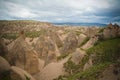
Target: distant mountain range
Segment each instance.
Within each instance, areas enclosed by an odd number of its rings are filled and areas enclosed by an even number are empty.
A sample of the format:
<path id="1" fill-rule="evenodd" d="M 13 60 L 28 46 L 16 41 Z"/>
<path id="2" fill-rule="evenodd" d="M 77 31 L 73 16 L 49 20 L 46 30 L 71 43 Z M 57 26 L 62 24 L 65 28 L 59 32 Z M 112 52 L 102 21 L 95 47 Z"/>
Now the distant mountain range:
<path id="1" fill-rule="evenodd" d="M 103 27 L 107 26 L 107 24 L 97 23 L 74 23 L 67 22 L 63 23 L 54 23 L 52 24 L 59 25 L 64 25 L 77 26 L 96 26 Z"/>

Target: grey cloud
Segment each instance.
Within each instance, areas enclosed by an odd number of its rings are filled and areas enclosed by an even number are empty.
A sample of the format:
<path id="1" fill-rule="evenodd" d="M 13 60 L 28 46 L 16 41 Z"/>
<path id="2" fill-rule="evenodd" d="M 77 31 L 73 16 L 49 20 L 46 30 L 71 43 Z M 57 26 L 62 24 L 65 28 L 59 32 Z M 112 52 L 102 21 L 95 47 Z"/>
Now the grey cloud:
<path id="1" fill-rule="evenodd" d="M 0 0 L 0 19 L 28 19 L 39 20 L 53 22 L 94 22 L 107 23 L 112 21 L 113 22 L 117 21 L 118 23 L 120 20 L 120 9 L 119 5 L 120 1 L 118 0 L 99 0 L 101 1 L 95 0 L 85 0 L 87 1 L 79 0 L 25 0 Z"/>

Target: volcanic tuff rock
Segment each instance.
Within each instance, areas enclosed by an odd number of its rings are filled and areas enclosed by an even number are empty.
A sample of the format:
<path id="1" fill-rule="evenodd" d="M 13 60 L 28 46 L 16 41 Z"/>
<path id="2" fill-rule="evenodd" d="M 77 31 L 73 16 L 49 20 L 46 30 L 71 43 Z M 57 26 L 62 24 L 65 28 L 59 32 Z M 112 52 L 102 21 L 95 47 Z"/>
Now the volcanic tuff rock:
<path id="1" fill-rule="evenodd" d="M 94 45 L 98 40 L 99 37 L 96 35 L 91 38 L 90 39 L 86 44 L 82 46 L 82 49 L 86 49 L 85 50 L 90 48 L 90 47 L 94 46 Z"/>
<path id="2" fill-rule="evenodd" d="M 62 46 L 62 42 L 57 32 L 53 31 L 54 30 L 49 30 L 47 33 L 49 37 L 50 35 L 51 40 L 55 42 L 58 47 L 61 47 Z"/>
<path id="3" fill-rule="evenodd" d="M 60 76 L 60 75 L 64 75 L 65 74 L 63 66 L 63 63 L 57 63 L 53 62 L 44 67 L 42 71 L 39 73 L 35 75 L 34 76 L 36 80 L 52 80 Z"/>
<path id="4" fill-rule="evenodd" d="M 54 41 L 52 41 L 50 37 L 45 35 L 41 35 L 37 41 L 35 45 L 35 48 L 37 52 L 39 57 L 44 60 L 46 65 L 51 62 L 56 60 L 56 49 Z"/>
<path id="5" fill-rule="evenodd" d="M 8 50 L 5 44 L 3 39 L 0 39 L 0 56 L 4 57 L 5 58 L 8 53 Z"/>
<path id="6" fill-rule="evenodd" d="M 78 46 L 78 42 L 76 34 L 73 32 L 71 33 L 69 33 L 65 40 L 63 47 L 62 47 L 60 52 L 62 53 L 60 54 L 65 54 L 74 52 L 77 46 Z"/>
<path id="7" fill-rule="evenodd" d="M 96 34 L 99 30 L 99 28 L 97 27 L 88 27 L 88 29 L 87 27 L 85 31 L 82 32 L 86 35 L 88 36 L 86 37 L 92 37 L 93 35 L 97 35 Z"/>
<path id="8" fill-rule="evenodd" d="M 2 57 L 0 55 L 0 79 L 1 79 L 8 76 L 10 73 L 10 65 L 7 60 L 6 60 Z"/>
<path id="9" fill-rule="evenodd" d="M 22 69 L 18 67 L 14 66 L 11 67 L 11 72 L 10 77 L 11 75 L 11 80 L 35 80 L 31 75 Z"/>
<path id="10" fill-rule="evenodd" d="M 38 62 L 39 64 L 38 57 L 36 51 L 34 51 L 30 45 L 28 45 L 22 37 L 20 37 L 18 38 L 10 44 L 9 45 L 10 49 L 9 47 L 9 52 L 10 52 L 7 56 L 8 60 L 10 63 L 10 64 L 21 68 L 25 70 L 31 74 L 33 74 L 39 72 L 39 66 Z"/>
<path id="11" fill-rule="evenodd" d="M 86 54 L 86 53 L 78 48 L 77 48 L 75 52 L 73 53 L 71 58 L 72 62 L 76 63 L 74 64 L 79 64 L 83 58 Z"/>
<path id="12" fill-rule="evenodd" d="M 78 45 L 79 47 L 82 43 L 87 37 L 86 35 L 82 34 L 81 33 L 78 37 Z"/>
<path id="13" fill-rule="evenodd" d="M 116 25 L 112 25 L 111 22 L 108 26 L 108 27 L 105 28 L 103 32 L 104 39 L 106 39 L 118 37 L 120 36 L 120 29 L 119 25 L 115 24 Z"/>

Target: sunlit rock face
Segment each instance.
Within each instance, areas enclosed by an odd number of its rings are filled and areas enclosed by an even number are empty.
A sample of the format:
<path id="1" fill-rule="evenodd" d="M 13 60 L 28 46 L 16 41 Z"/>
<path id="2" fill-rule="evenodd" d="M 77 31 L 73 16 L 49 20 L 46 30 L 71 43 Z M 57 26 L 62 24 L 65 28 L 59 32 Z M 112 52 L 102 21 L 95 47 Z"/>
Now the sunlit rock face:
<path id="1" fill-rule="evenodd" d="M 21 37 L 20 37 L 14 41 L 10 44 L 9 45 L 9 52 L 10 52 L 7 56 L 8 60 L 10 63 L 10 64 L 21 68 L 25 70 L 31 74 L 33 74 L 39 72 L 39 66 L 38 62 L 39 64 L 38 57 L 36 51 L 34 51 L 32 47 L 26 43 L 24 39 Z"/>

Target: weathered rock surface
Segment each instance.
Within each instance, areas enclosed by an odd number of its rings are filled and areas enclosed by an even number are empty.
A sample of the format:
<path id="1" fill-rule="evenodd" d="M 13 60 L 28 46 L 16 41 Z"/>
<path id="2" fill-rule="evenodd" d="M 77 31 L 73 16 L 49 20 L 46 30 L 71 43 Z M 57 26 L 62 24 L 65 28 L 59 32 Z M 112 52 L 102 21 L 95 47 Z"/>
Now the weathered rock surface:
<path id="1" fill-rule="evenodd" d="M 56 61 L 56 53 L 57 55 L 56 50 L 56 43 L 55 45 L 54 41 L 52 41 L 50 37 L 45 35 L 41 35 L 37 41 L 35 45 L 35 48 L 37 52 L 39 57 L 45 61 L 45 65 L 49 64 L 48 63 Z"/>
<path id="2" fill-rule="evenodd" d="M 14 66 L 12 66 L 11 69 L 11 75 L 10 73 L 11 77 L 11 80 L 35 80 L 29 73 L 22 69 L 18 67 Z"/>
<path id="3" fill-rule="evenodd" d="M 63 63 L 55 63 L 53 62 L 49 64 L 45 67 L 43 69 L 41 72 L 35 75 L 34 76 L 36 80 L 52 80 L 60 76 L 60 75 L 64 75 L 65 74 L 63 66 Z"/>
<path id="4" fill-rule="evenodd" d="M 119 25 L 115 24 L 116 25 L 112 25 L 111 22 L 108 26 L 108 27 L 105 28 L 103 32 L 104 39 L 108 39 L 112 38 L 119 37 L 120 35 L 119 33 L 120 33 L 119 30 L 120 32 L 120 28 Z"/>
<path id="5" fill-rule="evenodd" d="M 60 52 L 62 53 L 60 54 L 66 54 L 74 52 L 77 46 L 78 46 L 78 42 L 77 37 L 75 34 L 76 33 L 69 33 L 65 40 L 63 47 L 62 47 Z"/>
<path id="6" fill-rule="evenodd" d="M 86 27 L 88 28 L 84 29 L 83 33 L 86 35 L 88 36 L 86 37 L 92 37 L 94 34 L 95 36 L 99 29 L 98 27 Z"/>
<path id="7" fill-rule="evenodd" d="M 8 50 L 3 40 L 4 39 L 0 39 L 0 56 L 4 57 L 8 54 Z"/>
<path id="8" fill-rule="evenodd" d="M 120 65 L 111 65 L 105 69 L 102 74 L 100 78 L 98 79 L 101 80 L 119 80 L 120 78 Z"/>
<path id="9" fill-rule="evenodd" d="M 48 36 L 52 39 L 51 40 L 55 42 L 58 47 L 61 47 L 63 43 L 62 42 L 57 32 L 50 30 L 47 32 Z"/>
<path id="10" fill-rule="evenodd" d="M 71 58 L 72 62 L 76 63 L 74 64 L 79 64 L 83 58 L 85 54 L 85 51 L 83 51 L 78 48 L 77 48 L 75 52 L 73 53 Z"/>
<path id="11" fill-rule="evenodd" d="M 82 49 L 86 49 L 85 50 L 90 48 L 90 47 L 94 46 L 94 45 L 98 40 L 99 37 L 98 36 L 94 36 L 91 38 L 90 39 L 86 44 L 82 46 Z"/>
<path id="12" fill-rule="evenodd" d="M 87 38 L 87 36 L 83 34 L 80 34 L 78 37 L 78 46 L 80 46 L 83 41 Z"/>
<path id="13" fill-rule="evenodd" d="M 10 72 L 10 65 L 7 60 L 6 60 L 2 57 L 0 55 L 0 78 L 3 78 L 8 76 Z"/>
<path id="14" fill-rule="evenodd" d="M 32 47 L 26 43 L 24 39 L 21 37 L 19 37 L 19 38 L 15 40 L 15 41 L 8 45 L 9 47 L 9 52 L 10 52 L 7 56 L 8 60 L 10 63 L 10 64 L 21 68 L 27 71 L 28 73 L 33 74 L 39 72 L 39 65 L 38 56 L 36 52 L 37 51 L 34 51 Z"/>

